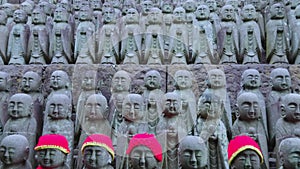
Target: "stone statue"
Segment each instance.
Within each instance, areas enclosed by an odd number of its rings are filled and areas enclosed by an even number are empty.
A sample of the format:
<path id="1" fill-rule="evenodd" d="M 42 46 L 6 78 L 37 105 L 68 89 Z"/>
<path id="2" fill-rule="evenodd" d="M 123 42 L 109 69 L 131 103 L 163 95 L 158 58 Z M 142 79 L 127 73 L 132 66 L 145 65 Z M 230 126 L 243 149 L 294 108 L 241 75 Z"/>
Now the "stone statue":
<path id="1" fill-rule="evenodd" d="M 291 79 L 290 74 L 287 69 L 281 68 L 277 68 L 272 70 L 270 74 L 272 90 L 267 97 L 266 101 L 267 107 L 268 126 L 270 142 L 270 147 L 271 149 L 274 145 L 275 139 L 275 127 L 274 125 L 281 116 L 280 109 L 280 98 L 290 93 L 291 93 Z"/>
<path id="2" fill-rule="evenodd" d="M 286 138 L 289 137 L 300 137 L 300 132 L 298 128 L 299 128 L 300 124 L 300 114 L 299 110 L 300 102 L 300 95 L 298 94 L 292 94 L 292 93 L 286 95 L 282 97 L 280 107 L 281 117 L 277 122 L 275 127 L 276 145 L 275 147 L 277 148 L 281 141 Z"/>
<path id="3" fill-rule="evenodd" d="M 158 124 L 160 120 L 161 114 L 163 110 L 163 96 L 162 94 L 160 98 L 155 92 L 151 92 L 148 97 L 146 101 L 146 105 L 145 118 L 144 118 L 145 120 L 148 124 L 148 133 L 155 134 L 156 136 L 156 129 Z"/>
<path id="4" fill-rule="evenodd" d="M 220 31 L 217 33 L 218 41 L 217 39 L 220 59 L 220 63 L 237 63 L 237 57 L 239 53 L 239 42 L 238 29 L 235 18 L 235 9 L 230 5 L 226 5 L 221 8 L 221 27 Z"/>
<path id="5" fill-rule="evenodd" d="M 267 118 L 266 107 L 265 98 L 263 94 L 262 94 L 260 90 L 261 82 L 261 77 L 259 72 L 255 69 L 248 69 L 243 72 L 241 79 L 242 80 L 241 85 L 242 89 L 239 92 L 237 96 L 241 95 L 242 93 L 249 92 L 256 94 L 259 100 L 259 103 L 260 111 L 258 115 L 258 116 L 262 121 L 266 130 L 268 129 L 267 122 Z"/>
<path id="6" fill-rule="evenodd" d="M 300 146 L 300 139 L 296 137 L 291 137 L 293 138 L 287 138 L 283 140 L 279 146 L 277 160 L 280 164 L 280 168 L 278 169 L 296 169 L 298 166 L 298 160 L 300 157 L 299 158 L 300 149 L 299 144 Z"/>
<path id="7" fill-rule="evenodd" d="M 140 23 L 142 30 L 142 32 L 146 32 L 146 31 L 148 24 L 148 15 L 150 11 L 154 6 L 153 1 L 151 0 L 143 0 L 145 1 L 141 1 L 140 6 L 141 6 L 140 19 Z M 143 40 L 145 40 L 144 38 L 146 37 L 143 37 Z"/>
<path id="8" fill-rule="evenodd" d="M 1 94 L 0 103 L 0 115 L 1 113 L 0 122 L 1 122 L 0 125 L 0 131 L 3 131 L 3 123 L 4 125 L 8 118 L 8 114 L 4 112 L 7 112 L 8 102 L 10 95 L 9 93 L 11 85 L 10 82 L 10 75 L 8 73 L 1 71 L 0 72 L 0 96 Z"/>
<path id="9" fill-rule="evenodd" d="M 96 31 L 94 23 L 92 21 L 92 10 L 88 7 L 81 7 L 79 13 L 79 22 L 76 30 L 75 37 L 75 47 L 74 51 L 75 59 L 77 64 L 79 63 L 92 64 L 96 62 L 96 51 L 95 47 L 96 41 L 94 35 L 95 31 Z"/>
<path id="10" fill-rule="evenodd" d="M 71 82 L 70 79 L 68 75 L 65 71 L 61 70 L 56 70 L 51 74 L 50 81 L 50 87 L 52 90 L 48 97 L 48 99 L 52 97 L 53 94 L 64 94 L 70 98 L 71 100 L 72 98 L 71 86 Z"/>
<path id="11" fill-rule="evenodd" d="M 213 25 L 210 20 L 210 11 L 207 5 L 201 5 L 199 6 L 198 6 L 195 12 L 195 16 L 196 18 L 193 23 L 195 27 L 193 42 L 193 44 L 192 63 L 199 64 L 207 64 L 218 63 L 217 51 L 216 50 L 217 45 L 216 40 L 216 34 L 215 29 Z"/>
<path id="12" fill-rule="evenodd" d="M 81 152 L 83 157 L 83 161 L 85 169 L 96 169 L 94 168 L 101 169 L 114 169 L 111 165 L 115 157 L 115 154 L 111 139 L 107 136 L 102 134 L 92 134 L 87 137 L 84 141 L 83 145 L 81 148 Z"/>
<path id="13" fill-rule="evenodd" d="M 61 7 L 57 7 L 54 12 L 54 14 L 53 21 L 54 21 L 51 35 L 50 36 L 50 52 L 51 64 L 65 64 L 72 63 L 74 59 L 73 57 L 72 59 L 72 47 L 73 39 L 72 28 L 70 24 L 68 23 L 69 19 L 69 14 L 67 10 L 67 9 Z"/>
<path id="14" fill-rule="evenodd" d="M 141 63 L 142 59 L 141 51 L 142 45 L 142 30 L 140 25 L 139 24 L 139 14 L 137 10 L 133 8 L 129 8 L 131 9 L 128 9 L 127 13 L 124 17 L 125 26 L 122 30 L 122 41 L 120 55 L 121 59 L 123 62 L 123 64 L 135 64 L 139 65 Z"/>
<path id="15" fill-rule="evenodd" d="M 30 57 L 29 64 L 43 64 L 50 63 L 49 50 L 49 42 L 50 27 L 47 27 L 46 20 L 46 14 L 40 9 L 42 8 L 35 8 L 32 13 L 32 26 L 30 32 L 28 46 L 28 56 Z"/>
<path id="16" fill-rule="evenodd" d="M 290 47 L 289 41 L 290 39 L 289 30 L 285 17 L 285 9 L 282 3 L 276 3 L 271 6 L 270 11 L 271 19 L 267 22 L 266 27 L 266 54 L 267 62 L 271 64 L 280 63 L 289 63 L 288 58 L 289 47 Z"/>
<path id="17" fill-rule="evenodd" d="M 162 10 L 163 16 L 163 21 L 162 25 L 163 29 L 164 41 L 164 50 L 169 50 L 170 44 L 170 34 L 171 28 L 173 21 L 174 5 L 171 0 L 163 0 L 160 5 L 160 9 Z"/>
<path id="18" fill-rule="evenodd" d="M 300 64 L 300 50 L 299 52 L 300 46 L 300 42 L 298 38 L 300 37 L 300 31 L 299 33 L 300 23 L 300 6 L 298 5 L 295 10 L 295 15 L 296 19 L 294 23 L 291 25 L 293 25 L 291 29 L 292 34 L 291 39 L 291 49 L 292 47 L 291 54 L 291 63 L 298 64 Z"/>
<path id="19" fill-rule="evenodd" d="M 241 136 L 237 136 L 232 140 L 229 143 L 228 147 L 228 151 L 229 167 L 232 169 L 253 168 L 257 169 L 261 169 L 263 168 L 261 165 L 265 159 L 264 158 L 262 154 L 262 152 L 259 145 L 257 144 L 255 140 L 248 136 L 243 135 Z"/>
<path id="20" fill-rule="evenodd" d="M 3 65 L 7 63 L 7 48 L 8 44 L 9 30 L 7 26 L 6 27 L 7 18 L 7 14 L 3 11 L 1 9 L 0 14 L 0 45 L 0 65 Z"/>
<path id="21" fill-rule="evenodd" d="M 232 120 L 232 114 L 230 105 L 230 101 L 229 97 L 227 93 L 226 86 L 226 79 L 225 75 L 223 71 L 219 69 L 213 69 L 208 71 L 208 75 L 207 82 L 208 88 L 203 92 L 210 92 L 219 97 L 221 100 L 224 106 L 224 109 L 222 114 L 221 115 L 222 122 L 223 122 L 226 128 L 227 132 L 227 136 L 230 141 L 231 136 Z"/>
<path id="22" fill-rule="evenodd" d="M 142 169 L 140 168 L 149 169 L 159 169 L 161 168 L 160 163 L 162 160 L 162 148 L 160 144 L 153 134 L 144 133 L 142 134 L 137 134 L 130 140 L 126 153 L 128 155 L 129 167 L 128 169 Z"/>
<path id="23" fill-rule="evenodd" d="M 27 16 L 27 20 L 26 24 L 28 24 L 31 28 L 32 20 L 32 15 L 31 15 L 34 8 L 34 2 L 30 0 L 26 0 L 20 4 L 20 9 L 26 12 Z"/>
<path id="24" fill-rule="evenodd" d="M 202 138 L 195 136 L 185 136 L 181 141 L 179 145 L 178 151 L 179 155 L 179 168 L 182 169 L 204 169 L 208 167 L 208 157 L 209 157 L 207 145 L 205 143 L 202 139 Z"/>
<path id="25" fill-rule="evenodd" d="M 177 93 L 180 98 L 180 114 L 178 115 L 183 121 L 186 125 L 187 129 L 185 130 L 190 131 L 194 125 L 194 123 L 196 119 L 196 99 L 193 88 L 193 73 L 187 70 L 177 70 L 174 76 L 175 82 L 174 84 L 175 88 L 174 92 Z"/>
<path id="26" fill-rule="evenodd" d="M 51 29 L 52 31 L 53 25 L 53 12 L 55 8 L 55 5 L 47 1 L 40 1 L 36 6 L 36 8 L 40 8 L 41 10 L 45 12 L 46 16 L 46 27 L 52 28 Z"/>
<path id="27" fill-rule="evenodd" d="M 264 159 L 265 159 L 262 168 L 267 169 L 269 168 L 268 151 L 268 135 L 267 131 L 264 127 L 262 120 L 258 118 L 260 113 L 259 101 L 257 95 L 249 92 L 247 93 L 245 92 L 238 96 L 237 101 L 238 112 L 236 113 L 237 119 L 234 123 L 232 129 L 233 138 L 234 137 L 240 135 L 246 135 L 251 137 L 252 138 L 260 145 Z"/>
<path id="28" fill-rule="evenodd" d="M 224 3 L 225 1 L 225 5 L 231 5 L 234 9 L 235 21 L 237 25 L 240 25 L 242 23 L 241 20 L 240 16 L 241 12 L 240 5 L 241 7 L 241 1 L 235 0 L 225 0 Z"/>
<path id="29" fill-rule="evenodd" d="M 117 15 L 114 9 L 115 8 L 109 8 L 103 11 L 103 27 L 100 29 L 98 42 L 99 42 L 98 48 L 98 52 L 97 57 L 99 58 L 99 62 L 102 64 L 116 64 L 120 62 L 119 55 L 119 44 L 120 40 L 119 29 L 118 25 L 116 23 Z"/>
<path id="30" fill-rule="evenodd" d="M 0 167 L 2 169 L 15 169 L 19 168 L 26 169 L 32 169 L 32 167 L 29 161 L 28 160 L 29 154 L 29 150 L 30 148 L 29 143 L 26 137 L 22 135 L 13 134 L 15 135 L 10 135 L 3 138 L 0 145 L 0 158 L 2 162 L 1 166 Z"/>
<path id="31" fill-rule="evenodd" d="M 219 32 L 220 28 L 220 24 L 221 20 L 219 14 L 220 16 L 219 10 L 218 12 L 217 1 L 215 0 L 206 0 L 206 4 L 208 7 L 210 11 L 210 21 L 213 25 L 216 33 Z"/>
<path id="32" fill-rule="evenodd" d="M 98 30 L 102 27 L 102 7 L 103 3 L 102 5 L 102 0 L 94 0 L 90 1 L 91 3 L 91 8 L 93 12 L 93 18 L 92 20 L 95 26 L 95 29 Z"/>
<path id="33" fill-rule="evenodd" d="M 178 163 L 179 162 L 178 155 L 178 149 L 177 151 L 179 141 L 184 137 L 186 136 L 188 132 L 187 130 L 186 123 L 179 117 L 180 111 L 180 101 L 181 103 L 180 97 L 177 93 L 173 92 L 168 92 L 170 93 L 166 93 L 163 102 L 164 106 L 163 109 L 162 116 L 158 124 L 156 129 L 157 137 L 161 139 L 160 142 L 162 144 L 163 150 L 163 156 L 164 156 L 162 164 L 162 168 L 167 169 L 179 168 Z"/>
<path id="34" fill-rule="evenodd" d="M 157 70 L 150 70 L 146 72 L 144 79 L 144 85 L 145 89 L 142 96 L 146 100 L 148 99 L 150 94 L 152 93 L 157 96 L 155 97 L 162 98 L 164 96 L 164 92 L 161 90 L 162 84 L 162 80 L 163 80 L 160 74 Z"/>
<path id="35" fill-rule="evenodd" d="M 15 23 L 10 32 L 8 41 L 7 56 L 9 61 L 8 64 L 17 65 L 23 65 L 27 63 L 28 61 L 28 55 L 27 51 L 28 45 L 29 35 L 30 29 L 28 25 L 26 24 L 27 20 L 27 14 L 22 10 L 16 10 L 13 15 L 14 21 Z"/>
<path id="36" fill-rule="evenodd" d="M 29 159 L 31 162 L 31 164 L 34 164 L 33 153 L 33 148 L 36 142 L 37 123 L 35 117 L 34 119 L 32 110 L 33 106 L 33 101 L 30 95 L 29 95 L 22 93 L 17 93 L 10 97 L 8 104 L 8 112 L 9 118 L 7 122 L 5 123 L 2 138 L 8 135 L 16 134 L 20 134 L 26 137 L 28 141 L 30 146 L 29 149 Z"/>
<path id="37" fill-rule="evenodd" d="M 243 64 L 258 64 L 260 63 L 263 50 L 261 42 L 261 34 L 259 26 L 255 20 L 257 19 L 256 15 L 257 16 L 255 8 L 253 5 L 249 4 L 250 5 L 245 5 L 242 10 L 242 18 L 243 22 L 240 26 L 239 30 L 240 44 L 240 51 L 241 59 Z"/>
<path id="38" fill-rule="evenodd" d="M 69 145 L 68 141 L 65 136 L 57 134 L 45 134 L 39 138 L 38 142 L 34 149 L 36 152 L 36 159 L 38 163 L 38 165 L 37 169 L 45 169 L 49 168 L 54 169 L 69 169 L 70 167 L 66 164 L 67 157 L 70 152 Z"/>
<path id="39" fill-rule="evenodd" d="M 163 34 L 162 23 L 162 11 L 158 8 L 154 7 L 149 11 L 148 16 L 148 25 L 146 30 L 145 45 L 145 54 L 144 59 L 146 64 L 149 65 L 159 65 L 164 64 L 164 44 L 163 37 L 162 32 Z"/>
<path id="40" fill-rule="evenodd" d="M 57 134 L 65 136 L 68 141 L 69 145 L 69 149 L 73 151 L 74 137 L 74 124 L 72 120 L 71 119 L 72 106 L 71 102 L 71 98 L 64 94 L 53 94 L 51 98 L 48 98 L 44 114 L 44 118 L 43 135 L 48 134 Z M 66 164 L 71 167 L 73 162 L 72 155 L 72 151 L 67 155 L 67 157 Z"/>
<path id="41" fill-rule="evenodd" d="M 190 53 L 193 47 L 193 43 L 194 39 L 193 31 L 194 29 L 193 22 L 196 18 L 195 17 L 195 12 L 198 5 L 196 1 L 194 0 L 186 0 L 183 5 L 184 10 L 185 8 L 186 16 L 186 24 L 188 36 L 188 46 Z"/>
<path id="42" fill-rule="evenodd" d="M 202 96 L 199 98 L 198 105 L 198 109 L 196 123 L 193 130 L 193 135 L 199 136 L 205 143 L 208 149 L 207 152 L 208 152 L 207 157 L 208 162 L 205 164 L 209 166 L 208 168 L 216 168 L 214 169 L 223 168 L 228 168 L 227 148 L 228 144 L 228 140 L 224 123 L 221 120 L 221 116 L 224 108 L 224 104 L 221 101 L 219 97 L 215 95 L 211 92 L 204 92 Z"/>
<path id="43" fill-rule="evenodd" d="M 6 25 L 9 31 L 11 31 L 12 27 L 14 24 L 14 18 L 13 20 L 14 11 L 16 10 L 16 6 L 10 3 L 5 3 L 1 5 L 1 10 L 2 8 L 3 12 L 4 10 L 7 16 L 7 20 Z"/>
<path id="44" fill-rule="evenodd" d="M 132 8 L 137 9 L 136 6 L 139 4 L 136 4 L 134 0 L 124 0 L 122 6 L 122 16 L 126 16 L 128 11 L 128 10 Z"/>

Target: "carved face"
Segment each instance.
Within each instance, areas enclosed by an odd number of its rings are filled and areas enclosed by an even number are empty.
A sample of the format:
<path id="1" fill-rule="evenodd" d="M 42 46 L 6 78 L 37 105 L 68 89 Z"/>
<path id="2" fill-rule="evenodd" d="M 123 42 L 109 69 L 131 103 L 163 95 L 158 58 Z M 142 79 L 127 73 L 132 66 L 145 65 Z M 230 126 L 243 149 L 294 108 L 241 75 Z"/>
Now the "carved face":
<path id="1" fill-rule="evenodd" d="M 149 13 L 149 22 L 156 23 L 160 23 L 162 19 L 162 13 L 160 9 L 156 8 L 152 8 Z"/>
<path id="2" fill-rule="evenodd" d="M 69 80 L 68 79 L 68 74 L 67 76 L 66 72 L 60 71 L 56 71 L 52 73 L 50 80 L 50 87 L 54 89 L 55 90 L 63 89 L 66 88 Z"/>
<path id="3" fill-rule="evenodd" d="M 185 10 L 189 12 L 194 12 L 196 9 L 196 5 L 195 1 L 191 0 L 189 0 L 185 2 L 183 7 L 184 7 Z"/>
<path id="4" fill-rule="evenodd" d="M 250 0 L 250 4 L 252 4 L 255 8 L 256 10 L 260 10 L 261 8 L 261 0 Z"/>
<path id="5" fill-rule="evenodd" d="M 53 12 L 50 11 L 52 11 L 51 6 L 48 2 L 44 1 L 43 1 L 38 4 L 38 8 L 39 8 L 47 14 L 49 15 Z"/>
<path id="6" fill-rule="evenodd" d="M 60 7 L 56 8 L 56 9 L 54 13 L 54 21 L 57 22 L 67 22 L 69 18 L 69 16 L 66 9 L 61 7 Z"/>
<path id="7" fill-rule="evenodd" d="M 206 159 L 203 157 L 205 154 L 201 148 L 203 146 L 194 145 L 193 148 L 189 146 L 190 147 L 182 151 L 179 158 L 182 169 L 204 169 L 206 164 L 207 163 L 203 160 Z"/>
<path id="8" fill-rule="evenodd" d="M 129 8 L 131 9 L 128 9 L 126 16 L 126 19 L 127 23 L 138 23 L 139 21 L 139 15 L 137 10 L 133 8 Z"/>
<path id="9" fill-rule="evenodd" d="M 175 78 L 176 84 L 179 89 L 187 89 L 192 87 L 192 81 L 191 72 L 183 70 L 180 70 L 175 73 Z"/>
<path id="10" fill-rule="evenodd" d="M 217 70 L 212 70 L 208 72 L 208 82 L 211 88 L 220 88 L 224 87 L 226 82 L 225 77 L 225 75 L 223 71 L 216 69 Z"/>
<path id="11" fill-rule="evenodd" d="M 122 113 L 124 117 L 126 120 L 134 122 L 135 121 L 140 120 L 140 119 L 143 115 L 143 100 L 142 96 L 135 94 L 129 94 L 124 100 L 122 106 Z"/>
<path id="12" fill-rule="evenodd" d="M 14 22 L 19 23 L 26 23 L 27 19 L 27 13 L 26 15 L 25 11 L 21 10 L 16 10 L 13 15 L 13 18 Z"/>
<path id="13" fill-rule="evenodd" d="M 254 6 L 252 5 L 247 5 L 243 7 L 242 12 L 242 16 L 245 21 L 250 20 L 254 20 L 256 17 L 256 11 Z"/>
<path id="14" fill-rule="evenodd" d="M 79 10 L 81 6 L 81 0 L 74 0 L 73 3 L 73 7 L 75 10 Z"/>
<path id="15" fill-rule="evenodd" d="M 46 14 L 38 8 L 36 10 L 35 8 L 33 12 L 32 13 L 32 22 L 35 24 L 41 24 L 46 23 Z"/>
<path id="16" fill-rule="evenodd" d="M 91 8 L 94 9 L 101 9 L 102 1 L 100 0 L 92 0 L 91 3 Z M 81 0 L 80 1 L 81 3 Z"/>
<path id="17" fill-rule="evenodd" d="M 92 71 L 89 71 L 85 73 L 85 77 L 82 79 L 82 83 L 81 85 L 84 90 L 95 90 L 96 86 L 96 72 Z"/>
<path id="18" fill-rule="evenodd" d="M 295 122 L 300 121 L 300 95 L 296 94 L 289 94 L 282 98 L 281 110 L 283 111 L 282 114 L 285 115 L 284 119 L 290 122 Z"/>
<path id="19" fill-rule="evenodd" d="M 148 147 L 144 146 L 135 146 L 137 147 L 133 148 L 131 152 L 129 157 L 129 161 L 132 167 L 132 169 L 149 169 L 158 168 L 158 163 L 154 156 L 152 152 Z"/>
<path id="20" fill-rule="evenodd" d="M 172 13 L 173 11 L 173 4 L 172 6 L 171 2 L 165 2 L 162 7 L 162 11 L 165 13 Z"/>
<path id="21" fill-rule="evenodd" d="M 16 94 L 12 96 L 9 101 L 8 110 L 9 116 L 14 119 L 25 117 L 29 117 L 31 113 L 32 103 L 33 105 L 32 99 L 29 95 L 23 94 Z"/>
<path id="22" fill-rule="evenodd" d="M 226 0 L 226 5 L 233 5 L 231 6 L 235 9 L 237 9 L 239 5 L 239 1 L 237 0 Z"/>
<path id="23" fill-rule="evenodd" d="M 208 19 L 209 17 L 210 12 L 208 6 L 204 5 L 200 5 L 200 7 L 199 5 L 195 13 L 196 18 L 201 20 Z"/>
<path id="24" fill-rule="evenodd" d="M 185 12 L 184 8 L 180 7 L 179 7 L 175 8 L 175 9 L 173 13 L 174 17 L 174 21 L 180 22 L 185 21 L 186 16 L 186 12 Z"/>
<path id="25" fill-rule="evenodd" d="M 172 114 L 173 115 L 177 115 L 179 113 L 180 107 L 180 101 L 179 96 L 173 93 L 171 93 L 167 94 L 169 93 L 165 94 L 165 98 L 164 113 Z"/>
<path id="26" fill-rule="evenodd" d="M 259 105 L 259 101 L 256 95 L 252 93 L 244 93 L 238 97 L 237 101 L 238 103 L 239 119 L 245 121 L 250 120 L 254 120 L 258 118 L 259 112 L 260 110 Z"/>
<path id="27" fill-rule="evenodd" d="M 37 160 L 38 162 L 42 167 L 53 168 L 64 166 L 64 165 L 66 158 L 66 154 L 65 154 L 61 151 L 57 149 L 49 148 L 47 149 L 45 149 L 37 151 Z"/>
<path id="28" fill-rule="evenodd" d="M 109 165 L 110 162 L 111 164 L 112 158 L 111 160 L 111 155 L 107 152 L 105 148 L 97 146 L 88 146 L 84 148 L 83 162 L 87 169 L 95 169 L 104 167 Z"/>
<path id="29" fill-rule="evenodd" d="M 231 5 L 224 5 L 226 6 L 222 7 L 221 12 L 221 16 L 222 20 L 227 21 L 233 21 L 235 20 L 235 16 L 234 9 Z"/>
<path id="30" fill-rule="evenodd" d="M 135 9 L 133 2 L 131 0 L 127 0 L 126 2 L 125 0 L 122 6 L 122 13 L 126 15 L 127 15 L 128 10 L 132 8 Z"/>
<path id="31" fill-rule="evenodd" d="M 157 72 L 152 72 L 154 71 L 147 73 L 145 79 L 145 87 L 149 90 L 159 89 L 161 86 L 161 77 L 159 73 Z"/>
<path id="32" fill-rule="evenodd" d="M 273 4 L 270 9 L 271 17 L 273 19 L 283 19 L 285 16 L 285 10 L 284 6 L 280 3 L 275 3 L 277 4 Z"/>
<path id="33" fill-rule="evenodd" d="M 79 17 L 81 21 L 84 21 L 91 20 L 92 16 L 92 12 L 89 7 L 82 7 L 80 10 Z"/>
<path id="34" fill-rule="evenodd" d="M 31 92 L 38 91 L 39 88 L 41 83 L 41 79 L 39 75 L 37 73 L 33 72 L 27 72 L 23 75 L 22 84 L 22 91 L 26 93 Z"/>
<path id="35" fill-rule="evenodd" d="M 5 11 L 8 16 L 13 16 L 14 10 L 13 5 L 9 3 L 6 3 L 2 5 L 2 9 Z"/>
<path id="36" fill-rule="evenodd" d="M 32 12 L 33 8 L 31 4 L 25 1 L 25 3 L 24 1 L 21 5 L 21 9 L 23 10 L 28 14 Z"/>
<path id="37" fill-rule="evenodd" d="M 261 84 L 261 79 L 260 75 L 258 71 L 253 69 L 249 69 L 245 71 L 242 76 L 242 86 L 247 89 L 252 89 L 259 88 Z"/>
<path id="38" fill-rule="evenodd" d="M 129 76 L 127 72 L 121 71 L 120 71 L 116 73 L 115 74 L 112 80 L 112 90 L 115 92 L 119 92 L 128 91 L 130 87 L 130 81 L 131 81 Z"/>
<path id="39" fill-rule="evenodd" d="M 142 11 L 143 14 L 146 14 L 150 12 L 151 8 L 153 8 L 153 2 L 149 0 L 145 0 L 147 1 L 144 1 L 141 3 Z"/>
<path id="40" fill-rule="evenodd" d="M 236 158 L 233 161 L 231 165 L 231 169 L 259 169 L 260 167 L 260 159 L 258 154 L 253 150 L 247 149 L 238 154 Z"/>
<path id="41" fill-rule="evenodd" d="M 1 25 L 5 25 L 6 23 L 7 18 L 7 14 L 3 11 L 1 11 L 0 14 L 0 23 Z"/>
<path id="42" fill-rule="evenodd" d="M 285 69 L 275 69 L 277 70 L 273 70 L 271 74 L 272 84 L 272 88 L 273 90 L 280 91 L 289 90 L 291 86 L 291 78 L 289 72 Z"/>
<path id="43" fill-rule="evenodd" d="M 70 110 L 70 105 L 67 104 L 67 101 L 68 99 L 66 95 L 61 94 L 59 95 L 55 95 L 52 97 L 50 99 L 47 104 L 48 107 L 49 105 L 48 109 L 46 107 L 46 110 L 48 110 L 48 115 L 50 117 L 53 119 L 66 119 L 68 116 Z M 64 96 L 66 97 L 63 97 Z"/>
<path id="44" fill-rule="evenodd" d="M 218 117 L 218 112 L 216 108 L 216 107 L 221 105 L 219 98 L 218 100 L 217 97 L 211 94 L 205 94 L 201 96 L 198 103 L 198 110 L 201 117 L 202 118 L 207 119 L 209 117 L 214 118 Z"/>
<path id="45" fill-rule="evenodd" d="M 114 21 L 115 21 L 116 17 L 116 14 L 114 8 L 109 8 L 105 10 L 103 16 L 105 24 L 106 23 L 110 23 Z"/>
<path id="46" fill-rule="evenodd" d="M 5 91 L 7 88 L 7 80 L 8 74 L 4 72 L 0 72 L 0 91 Z"/>
<path id="47" fill-rule="evenodd" d="M 207 0 L 206 3 L 209 8 L 210 12 L 212 12 L 216 10 L 217 9 L 217 5 L 216 0 Z"/>
<path id="48" fill-rule="evenodd" d="M 103 115 L 103 114 L 106 110 L 107 106 L 106 100 L 103 95 L 103 97 L 95 95 L 91 95 L 87 100 L 85 104 L 85 117 L 89 119 L 90 120 L 100 120 L 104 118 Z"/>

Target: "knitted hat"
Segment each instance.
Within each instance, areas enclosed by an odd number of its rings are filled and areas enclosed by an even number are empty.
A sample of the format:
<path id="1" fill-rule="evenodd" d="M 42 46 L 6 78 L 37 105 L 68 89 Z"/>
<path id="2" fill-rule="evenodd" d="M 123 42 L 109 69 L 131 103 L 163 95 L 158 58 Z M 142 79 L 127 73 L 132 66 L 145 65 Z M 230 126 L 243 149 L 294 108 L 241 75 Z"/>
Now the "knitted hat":
<path id="1" fill-rule="evenodd" d="M 238 156 L 238 154 L 245 150 L 252 150 L 256 152 L 259 156 L 262 164 L 263 162 L 263 156 L 259 146 L 256 142 L 256 141 L 251 138 L 251 137 L 243 135 L 244 136 L 237 136 L 229 142 L 228 149 L 228 154 L 229 166 L 234 159 L 234 158 Z"/>
<path id="2" fill-rule="evenodd" d="M 39 151 L 37 150 L 49 149 L 51 148 L 59 150 L 66 154 L 70 153 L 69 146 L 68 148 L 68 143 L 67 139 L 63 136 L 58 134 L 47 134 L 40 137 L 38 143 L 34 149 L 35 150 Z"/>
<path id="3" fill-rule="evenodd" d="M 97 146 L 105 148 L 111 155 L 113 160 L 114 158 L 114 150 L 113 146 L 112 141 L 108 136 L 101 134 L 92 134 L 87 137 L 84 142 L 81 149 L 82 153 L 84 152 L 84 148 L 88 146 Z"/>
<path id="4" fill-rule="evenodd" d="M 153 134 L 143 133 L 145 134 L 137 134 L 134 136 L 132 138 L 129 143 L 126 153 L 127 154 L 129 155 L 133 149 L 137 146 L 145 146 L 149 148 L 152 152 L 157 160 L 160 162 L 162 161 L 162 148 L 160 144 L 157 140 Z"/>

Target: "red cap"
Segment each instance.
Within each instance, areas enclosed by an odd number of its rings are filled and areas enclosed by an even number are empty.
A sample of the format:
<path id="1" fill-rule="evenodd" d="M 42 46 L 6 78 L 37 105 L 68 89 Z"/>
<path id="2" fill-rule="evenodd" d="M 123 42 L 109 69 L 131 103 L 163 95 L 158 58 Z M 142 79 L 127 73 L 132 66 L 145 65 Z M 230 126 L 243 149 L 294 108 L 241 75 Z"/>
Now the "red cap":
<path id="1" fill-rule="evenodd" d="M 263 163 L 263 156 L 259 146 L 256 142 L 256 141 L 251 138 L 251 137 L 244 135 L 242 136 L 237 136 L 229 142 L 228 149 L 228 154 L 229 166 L 231 163 L 238 154 L 245 150 L 249 149 L 255 151 L 259 156 L 261 160 L 261 163 Z"/>
<path id="2" fill-rule="evenodd" d="M 137 146 L 141 146 L 140 145 L 148 147 L 152 152 L 157 160 L 160 162 L 162 161 L 162 148 L 160 144 L 157 140 L 153 134 L 143 133 L 145 134 L 137 134 L 134 136 L 132 138 L 129 143 L 128 148 L 126 152 L 126 154 L 128 154 L 129 155 L 133 149 L 134 148 Z"/>
<path id="3" fill-rule="evenodd" d="M 57 149 L 67 154 L 70 153 L 69 147 L 68 146 L 68 142 L 65 136 L 57 134 L 48 134 L 40 137 L 38 143 L 34 149 L 38 151 L 39 150 L 48 149 L 50 148 Z"/>
<path id="4" fill-rule="evenodd" d="M 82 153 L 84 152 L 84 148 L 88 146 L 97 146 L 105 148 L 111 155 L 113 160 L 114 158 L 114 150 L 113 146 L 112 141 L 108 136 L 101 134 L 91 134 L 93 135 L 89 135 L 85 140 L 83 144 L 81 149 Z"/>

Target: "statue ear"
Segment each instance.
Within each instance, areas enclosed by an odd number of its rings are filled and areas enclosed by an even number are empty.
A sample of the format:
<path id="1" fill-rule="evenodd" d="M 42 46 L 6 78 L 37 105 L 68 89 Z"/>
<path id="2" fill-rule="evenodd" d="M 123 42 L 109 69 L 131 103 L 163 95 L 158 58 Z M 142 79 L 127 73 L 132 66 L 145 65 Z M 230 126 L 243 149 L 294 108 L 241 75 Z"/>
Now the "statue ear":
<path id="1" fill-rule="evenodd" d="M 24 151 L 24 158 L 23 156 L 24 160 L 25 161 L 28 159 L 29 155 L 29 151 L 30 151 L 29 147 L 26 147 Z"/>
<path id="2" fill-rule="evenodd" d="M 283 104 L 281 104 L 280 107 L 281 116 L 283 119 L 286 115 L 285 109 L 285 105 Z"/>
<path id="3" fill-rule="evenodd" d="M 236 117 L 237 118 L 241 117 L 240 116 L 238 109 L 238 104 L 236 104 L 234 105 L 234 109 Z"/>
<path id="4" fill-rule="evenodd" d="M 280 150 L 277 155 L 279 158 L 279 166 L 283 166 L 284 162 L 284 155 Z"/>

